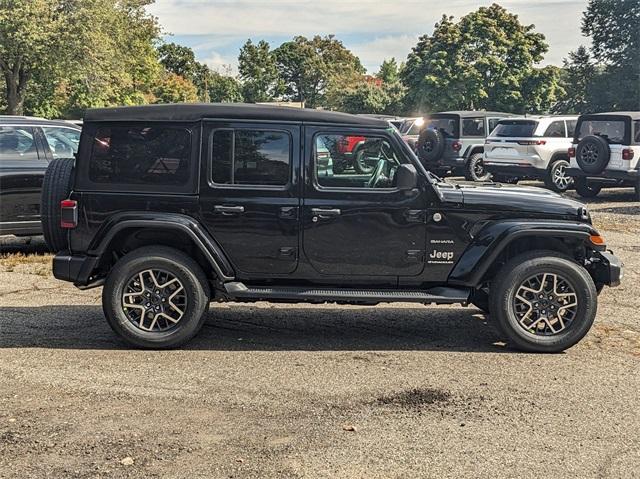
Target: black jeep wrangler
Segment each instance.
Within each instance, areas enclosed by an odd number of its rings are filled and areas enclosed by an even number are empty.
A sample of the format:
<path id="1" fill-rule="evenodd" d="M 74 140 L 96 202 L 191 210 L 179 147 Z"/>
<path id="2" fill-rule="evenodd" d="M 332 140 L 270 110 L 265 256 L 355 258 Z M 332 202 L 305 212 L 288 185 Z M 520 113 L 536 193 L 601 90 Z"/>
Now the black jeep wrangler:
<path id="1" fill-rule="evenodd" d="M 88 110 L 76 161 L 54 160 L 48 169 L 43 196 L 45 238 L 57 253 L 53 265 L 54 275 L 83 289 L 103 285 L 103 308 L 110 326 L 131 345 L 149 348 L 167 348 L 182 345 L 197 333 L 211 301 L 332 302 L 362 304 L 401 302 L 474 305 L 491 315 L 507 342 L 527 351 L 556 352 L 572 346 L 586 334 L 595 318 L 598 293 L 604 285 L 618 285 L 623 271 L 619 261 L 606 247 L 582 204 L 541 189 L 498 185 L 460 186 L 444 182 L 425 170 L 395 129 L 382 120 L 329 112 L 249 105 L 183 104 Z M 363 136 L 369 161 L 376 161 L 371 173 L 336 173 L 326 167 L 327 155 L 333 155 L 348 136 Z"/>

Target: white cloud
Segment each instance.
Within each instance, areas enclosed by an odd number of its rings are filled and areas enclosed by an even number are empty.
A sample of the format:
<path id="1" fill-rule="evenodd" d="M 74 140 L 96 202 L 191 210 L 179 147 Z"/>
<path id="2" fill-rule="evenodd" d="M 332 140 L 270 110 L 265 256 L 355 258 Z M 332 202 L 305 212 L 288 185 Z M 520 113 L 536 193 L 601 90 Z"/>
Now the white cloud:
<path id="1" fill-rule="evenodd" d="M 394 57 L 399 63 L 404 62 L 411 49 L 417 42 L 417 35 L 389 35 L 376 38 L 372 41 L 348 45 L 351 50 L 360 58 L 361 62 L 367 69 L 369 73 L 376 73 L 383 60 Z"/>
<path id="2" fill-rule="evenodd" d="M 490 5 L 494 0 L 449 0 L 445 2 L 430 0 L 406 0 L 402 2 L 374 0 L 157 0 L 148 10 L 158 17 L 165 30 L 176 35 L 207 35 L 201 45 L 197 45 L 196 50 L 220 49 L 223 44 L 241 44 L 248 38 L 258 39 L 265 37 L 324 34 L 335 34 L 353 40 L 345 41 L 346 45 L 360 55 L 363 63 L 369 66 L 378 65 L 387 54 L 403 61 L 413 45 L 407 40 L 429 32 L 444 13 L 458 18 L 482 5 Z M 581 12 L 586 8 L 587 0 L 501 0 L 501 5 L 519 15 L 521 22 L 536 25 L 536 30 L 546 35 L 550 48 L 545 63 L 560 64 L 563 57 L 586 40 L 580 35 Z M 375 55 L 375 47 L 380 47 L 380 55 Z M 362 40 L 366 38 L 375 38 L 370 43 Z M 361 37 L 360 41 L 352 38 Z"/>
<path id="3" fill-rule="evenodd" d="M 232 57 L 224 56 L 214 51 L 209 51 L 207 57 L 203 61 L 207 65 L 213 70 L 222 74 L 235 76 L 237 73 L 237 57 Z"/>

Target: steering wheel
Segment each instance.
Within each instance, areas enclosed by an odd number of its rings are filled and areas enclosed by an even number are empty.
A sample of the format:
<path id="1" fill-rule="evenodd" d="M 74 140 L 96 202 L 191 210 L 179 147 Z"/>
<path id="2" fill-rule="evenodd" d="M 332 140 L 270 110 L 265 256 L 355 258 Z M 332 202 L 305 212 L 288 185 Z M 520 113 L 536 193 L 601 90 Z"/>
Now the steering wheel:
<path id="1" fill-rule="evenodd" d="M 375 188 L 383 172 L 386 161 L 384 158 L 380 158 L 370 179 L 367 183 L 367 188 Z"/>

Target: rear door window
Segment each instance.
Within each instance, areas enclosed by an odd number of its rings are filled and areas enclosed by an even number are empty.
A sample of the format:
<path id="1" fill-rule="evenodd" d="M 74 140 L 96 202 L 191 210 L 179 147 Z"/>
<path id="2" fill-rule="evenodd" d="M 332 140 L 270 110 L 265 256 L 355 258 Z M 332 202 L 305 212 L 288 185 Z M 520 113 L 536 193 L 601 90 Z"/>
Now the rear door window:
<path id="1" fill-rule="evenodd" d="M 150 189 L 185 186 L 189 181 L 191 168 L 191 133 L 189 129 L 179 127 L 157 126 L 111 126 L 98 128 L 94 136 L 89 167 L 89 178 L 91 182 L 99 184 L 123 184 L 144 186 Z"/>
<path id="2" fill-rule="evenodd" d="M 278 187 L 282 187 L 288 184 L 290 179 L 291 149 L 291 137 L 289 133 L 284 131 L 279 131 L 244 129 L 221 129 L 212 131 L 211 140 L 211 180 L 214 184 L 223 185 L 240 185 Z"/>
<path id="3" fill-rule="evenodd" d="M 567 135 L 569 138 L 573 138 L 574 136 L 577 123 L 577 120 L 567 120 L 566 123 L 567 131 Z"/>
<path id="4" fill-rule="evenodd" d="M 484 118 L 464 118 L 462 121 L 462 137 L 485 137 L 485 123 Z"/>
<path id="5" fill-rule="evenodd" d="M 37 144 L 35 138 L 33 128 L 29 127 L 15 126 L 2 126 L 0 129 L 0 160 L 38 160 Z"/>
<path id="6" fill-rule="evenodd" d="M 538 121 L 524 120 L 501 120 L 493 132 L 493 136 L 500 137 L 533 137 L 538 124 Z"/>

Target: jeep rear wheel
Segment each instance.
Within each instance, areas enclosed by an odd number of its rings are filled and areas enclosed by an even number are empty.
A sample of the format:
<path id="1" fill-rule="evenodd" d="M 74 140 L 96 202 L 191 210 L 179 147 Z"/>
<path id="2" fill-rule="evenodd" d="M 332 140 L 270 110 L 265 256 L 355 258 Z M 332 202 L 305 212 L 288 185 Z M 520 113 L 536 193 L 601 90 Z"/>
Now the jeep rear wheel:
<path id="1" fill-rule="evenodd" d="M 498 324 L 498 329 L 506 335 L 508 342 L 517 348 L 525 351 L 553 353 L 562 351 L 574 345 L 587 334 L 595 318 L 597 307 L 597 292 L 593 280 L 585 269 L 571 260 L 550 251 L 536 251 L 518 256 L 507 263 L 496 276 L 497 280 L 492 286 L 491 295 L 492 312 Z"/>
<path id="2" fill-rule="evenodd" d="M 109 324 L 115 332 L 127 342 L 135 347 L 161 349 L 177 347 L 189 341 L 201 328 L 210 299 L 208 282 L 202 270 L 194 260 L 180 251 L 162 246 L 153 246 L 136 250 L 126 255 L 118 261 L 111 271 L 104 286 L 102 299 L 104 312 Z"/>
<path id="3" fill-rule="evenodd" d="M 545 186 L 550 189 L 556 192 L 562 193 L 568 190 L 573 183 L 573 178 L 567 174 L 567 168 L 570 166 L 568 161 L 564 159 L 560 159 L 553 162 L 549 168 L 546 177 L 544 178 Z"/>
<path id="4" fill-rule="evenodd" d="M 474 153 L 469 159 L 466 164 L 464 172 L 465 179 L 469 181 L 474 181 L 478 182 L 489 181 L 491 178 L 491 174 L 488 172 L 486 170 L 483 163 L 483 153 Z"/>

